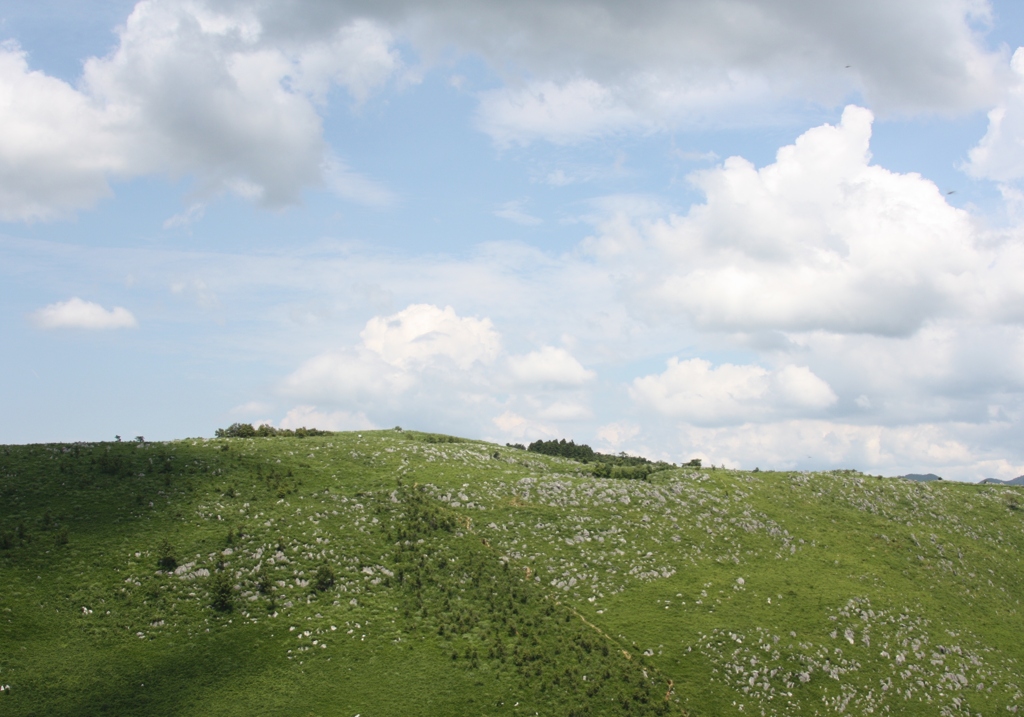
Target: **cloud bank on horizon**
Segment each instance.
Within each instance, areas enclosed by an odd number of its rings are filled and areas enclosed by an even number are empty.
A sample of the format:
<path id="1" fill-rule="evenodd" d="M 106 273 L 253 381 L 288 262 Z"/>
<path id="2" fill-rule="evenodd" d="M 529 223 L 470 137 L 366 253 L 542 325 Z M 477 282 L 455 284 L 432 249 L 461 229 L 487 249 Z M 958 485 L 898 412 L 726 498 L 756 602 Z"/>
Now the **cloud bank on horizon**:
<path id="1" fill-rule="evenodd" d="M 1024 99 L 1024 52 L 997 38 L 1024 31 L 1009 3 L 957 0 L 825 4 L 794 0 L 621 3 L 378 2 L 142 0 L 89 45 L 74 76 L 62 76 L 52 48 L 27 29 L 53 22 L 24 8 L 6 10 L 13 33 L 0 48 L 0 251 L 3 255 L 8 375 L 46 372 L 55 378 L 4 389 L 12 417 L 0 424 L 0 441 L 100 438 L 119 433 L 191 435 L 237 419 L 356 430 L 400 424 L 506 441 L 564 437 L 676 461 L 699 457 L 716 464 L 786 468 L 856 467 L 873 473 L 936 472 L 952 478 L 1013 477 L 1024 472 L 1019 436 L 1024 405 Z M 173 399 L 113 392 L 100 417 L 83 381 L 101 392 L 127 377 L 150 381 Z"/>

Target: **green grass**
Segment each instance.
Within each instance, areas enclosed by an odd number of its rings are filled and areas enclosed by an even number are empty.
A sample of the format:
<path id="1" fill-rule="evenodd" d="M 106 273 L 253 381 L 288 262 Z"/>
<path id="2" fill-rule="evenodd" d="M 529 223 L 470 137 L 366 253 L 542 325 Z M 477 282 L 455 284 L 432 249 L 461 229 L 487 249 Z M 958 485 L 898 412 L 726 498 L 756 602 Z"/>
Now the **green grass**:
<path id="1" fill-rule="evenodd" d="M 0 680 L 3 715 L 438 715 L 642 715 L 1000 714 L 1024 704 L 1020 607 L 1024 537 L 1020 488 L 902 481 L 846 472 L 807 474 L 679 469 L 656 472 L 647 481 L 595 478 L 587 465 L 474 441 L 407 431 L 377 431 L 302 438 L 194 439 L 173 442 L 0 447 Z M 216 606 L 216 582 L 222 582 L 227 605 Z M 168 543 L 175 570 L 160 569 Z"/>

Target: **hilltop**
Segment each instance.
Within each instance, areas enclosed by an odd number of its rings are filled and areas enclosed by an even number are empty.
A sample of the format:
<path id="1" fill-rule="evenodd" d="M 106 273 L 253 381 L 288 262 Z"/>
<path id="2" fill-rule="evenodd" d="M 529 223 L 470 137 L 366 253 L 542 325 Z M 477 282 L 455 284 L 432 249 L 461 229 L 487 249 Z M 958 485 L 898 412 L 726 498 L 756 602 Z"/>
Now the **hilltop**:
<path id="1" fill-rule="evenodd" d="M 4 715 L 546 715 L 657 715 L 1002 714 L 1024 705 L 1021 488 L 908 481 L 847 472 L 746 472 L 670 466 L 616 473 L 596 464 L 454 437 L 397 430 L 356 433 L 2 447 L 0 458 L 0 706 Z"/>

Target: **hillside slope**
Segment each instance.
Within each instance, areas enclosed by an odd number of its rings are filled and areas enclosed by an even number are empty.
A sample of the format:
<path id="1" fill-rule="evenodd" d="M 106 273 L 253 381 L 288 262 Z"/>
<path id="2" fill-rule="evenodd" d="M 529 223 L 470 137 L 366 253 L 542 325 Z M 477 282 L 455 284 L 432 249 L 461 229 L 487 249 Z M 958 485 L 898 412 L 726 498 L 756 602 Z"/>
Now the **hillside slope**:
<path id="1" fill-rule="evenodd" d="M 306 437 L 4 447 L 0 453 L 0 706 L 4 715 L 173 714 L 459 715 L 1000 714 L 1024 704 L 1024 654 L 1021 610 L 1024 534 L 1019 488 L 875 478 L 852 472 L 805 474 L 678 469 L 656 472 L 647 481 L 595 478 L 588 465 L 472 441 L 412 432 L 382 431 Z"/>

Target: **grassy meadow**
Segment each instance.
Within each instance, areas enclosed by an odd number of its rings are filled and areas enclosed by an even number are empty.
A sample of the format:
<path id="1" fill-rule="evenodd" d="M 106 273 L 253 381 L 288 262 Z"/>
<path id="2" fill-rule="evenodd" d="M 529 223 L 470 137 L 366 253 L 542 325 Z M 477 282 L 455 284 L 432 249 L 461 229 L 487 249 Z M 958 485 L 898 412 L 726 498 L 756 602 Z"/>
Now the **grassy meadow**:
<path id="1" fill-rule="evenodd" d="M 822 473 L 744 472 L 687 467 L 656 471 L 644 480 L 596 477 L 592 465 L 476 441 L 398 430 L 304 437 L 264 437 L 1 447 L 0 463 L 0 715 L 574 715 L 1004 715 L 1024 707 L 1024 592 L 1022 487 L 913 482 L 846 471 Z"/>

